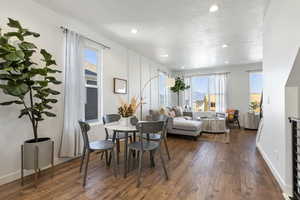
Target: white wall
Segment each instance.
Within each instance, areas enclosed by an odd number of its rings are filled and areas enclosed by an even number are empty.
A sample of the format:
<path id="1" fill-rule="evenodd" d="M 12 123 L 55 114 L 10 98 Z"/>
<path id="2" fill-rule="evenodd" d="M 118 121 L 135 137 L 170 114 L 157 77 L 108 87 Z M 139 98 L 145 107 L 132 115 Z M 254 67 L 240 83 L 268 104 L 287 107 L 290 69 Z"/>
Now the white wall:
<path id="1" fill-rule="evenodd" d="M 123 46 L 109 40 L 101 36 L 101 34 L 96 32 L 77 21 L 71 19 L 60 15 L 30 0 L 24 0 L 20 1 L 14 0 L 8 1 L 4 0 L 0 0 L 1 5 L 0 10 L 0 26 L 3 27 L 7 22 L 7 18 L 10 17 L 19 20 L 25 27 L 41 34 L 40 38 L 33 40 L 39 46 L 47 49 L 56 59 L 58 66 L 63 66 L 63 52 L 64 36 L 59 27 L 64 26 L 76 31 L 88 37 L 106 44 L 111 47 L 111 50 L 105 50 L 103 59 L 104 69 L 104 94 L 103 98 L 104 104 L 104 113 L 117 113 L 118 100 L 117 95 L 113 94 L 113 77 L 128 79 L 129 85 L 129 95 L 121 95 L 125 100 L 133 96 L 139 95 L 141 80 L 143 82 L 150 77 L 150 71 L 152 75 L 157 73 L 157 69 L 168 70 L 162 66 Z M 14 106 L 9 107 L 0 107 L 0 157 L 1 161 L 0 168 L 0 184 L 11 181 L 20 177 L 20 145 L 27 139 L 32 138 L 32 133 L 29 121 L 25 118 L 21 119 L 17 118 L 20 108 Z M 62 94 L 59 98 L 59 103 L 54 106 L 54 110 L 57 114 L 57 118 L 49 119 L 42 123 L 39 129 L 40 136 L 47 136 L 52 138 L 55 142 L 55 151 L 57 156 L 58 146 L 62 129 L 63 112 L 63 85 L 56 87 Z M 92 126 L 92 138 L 104 138 L 104 131 L 102 125 Z M 153 107 L 157 106 L 158 93 L 152 91 L 150 99 L 150 88 L 147 92 L 148 105 L 150 100 Z M 11 97 L 6 96 L 0 91 L 0 97 L 1 101 L 7 100 Z M 59 74 L 57 78 L 63 81 L 63 74 Z M 56 162 L 60 162 L 63 160 L 56 158 Z M 157 83 L 152 83 L 153 88 Z"/>
<path id="2" fill-rule="evenodd" d="M 264 104 L 264 125 L 260 142 L 258 147 L 267 163 L 271 169 L 282 189 L 286 192 L 291 193 L 291 185 L 290 172 L 291 168 L 289 151 L 291 147 L 289 141 L 290 130 L 287 118 L 290 113 L 288 113 L 287 104 L 289 103 L 286 98 L 290 93 L 289 89 L 285 88 L 287 81 L 296 57 L 300 43 L 300 24 L 299 20 L 300 16 L 300 1 L 296 0 L 288 0 L 284 1 L 278 0 L 271 0 L 270 4 L 265 17 L 263 38 L 264 52 L 263 64 L 264 78 L 264 95 L 265 99 Z"/>
<path id="3" fill-rule="evenodd" d="M 225 72 L 229 72 L 228 77 L 228 108 L 232 109 L 236 109 L 240 110 L 240 116 L 249 111 L 249 70 L 262 70 L 262 63 L 255 63 L 251 64 L 219 67 L 220 68 L 208 68 L 195 70 L 185 71 L 178 73 L 182 76 L 188 76 L 198 74 L 221 73 Z M 173 102 L 177 103 L 177 97 L 173 95 Z M 241 116 L 241 123 L 243 126 L 243 121 Z"/>

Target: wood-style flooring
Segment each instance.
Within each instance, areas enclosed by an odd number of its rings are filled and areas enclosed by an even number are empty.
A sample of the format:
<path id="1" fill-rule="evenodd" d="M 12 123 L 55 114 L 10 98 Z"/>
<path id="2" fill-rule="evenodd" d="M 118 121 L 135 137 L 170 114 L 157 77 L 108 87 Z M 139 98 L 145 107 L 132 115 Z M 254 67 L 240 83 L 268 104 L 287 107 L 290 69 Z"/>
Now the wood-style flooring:
<path id="1" fill-rule="evenodd" d="M 62 164 L 55 167 L 55 175 L 52 179 L 48 172 L 42 172 L 37 190 L 34 186 L 30 177 L 26 181 L 24 187 L 21 187 L 19 181 L 14 182 L 0 187 L 0 200 L 16 199 L 21 200 L 58 200 L 113 199 L 131 200 L 150 199 L 158 200 L 162 199 L 179 200 L 282 200 L 283 198 L 279 188 L 262 158 L 255 147 L 255 132 L 235 129 L 231 131 L 230 136 L 231 140 L 230 144 L 204 141 L 195 141 L 188 139 L 177 137 L 169 137 L 168 142 L 172 160 L 167 162 L 167 155 L 165 158 L 169 172 L 170 180 L 166 182 L 158 155 L 156 155 L 156 168 L 150 168 L 149 157 L 145 158 L 144 162 L 142 184 L 140 188 L 136 188 L 136 170 L 131 171 L 125 180 L 122 175 L 123 161 L 121 155 L 120 174 L 117 178 L 114 178 L 112 169 L 106 167 L 104 161 L 99 160 L 99 155 L 93 155 L 89 167 L 87 184 L 85 188 L 82 187 L 82 175 L 79 174 L 79 159 Z"/>

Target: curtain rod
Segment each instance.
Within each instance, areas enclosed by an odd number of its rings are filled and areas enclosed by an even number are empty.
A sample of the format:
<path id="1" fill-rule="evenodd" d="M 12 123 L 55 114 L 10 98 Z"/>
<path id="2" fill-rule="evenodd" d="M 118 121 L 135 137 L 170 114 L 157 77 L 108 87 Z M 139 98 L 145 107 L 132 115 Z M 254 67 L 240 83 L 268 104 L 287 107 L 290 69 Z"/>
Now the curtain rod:
<path id="1" fill-rule="evenodd" d="M 79 34 L 79 35 L 87 40 L 88 40 L 97 44 L 101 46 L 105 49 L 112 49 L 110 47 L 102 43 L 98 42 L 83 35 Z M 66 31 L 71 30 L 65 27 L 61 26 L 60 28 L 64 31 L 62 32 L 68 32 Z"/>
<path id="2" fill-rule="evenodd" d="M 213 75 L 217 75 L 230 74 L 230 72 L 221 72 L 219 73 L 202 73 L 204 74 L 200 73 L 197 73 L 189 75 L 182 75 L 185 77 L 202 76 Z"/>
<path id="3" fill-rule="evenodd" d="M 251 70 L 247 70 L 246 72 L 263 72 L 263 70 L 261 69 L 255 69 Z"/>

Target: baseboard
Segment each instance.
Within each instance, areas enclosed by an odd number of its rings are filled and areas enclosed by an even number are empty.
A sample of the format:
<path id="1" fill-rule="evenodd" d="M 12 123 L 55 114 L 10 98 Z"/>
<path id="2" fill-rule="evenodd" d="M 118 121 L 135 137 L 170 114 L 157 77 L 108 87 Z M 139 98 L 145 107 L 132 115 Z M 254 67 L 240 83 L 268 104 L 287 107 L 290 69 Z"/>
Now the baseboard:
<path id="1" fill-rule="evenodd" d="M 279 185 L 281 189 L 283 192 L 283 194 L 287 195 L 286 192 L 290 192 L 289 189 L 290 187 L 286 185 L 285 181 L 283 179 L 278 172 L 274 167 L 272 163 L 265 152 L 264 151 L 259 144 L 256 145 L 262 157 L 266 163 L 271 172 L 275 178 L 275 179 Z"/>
<path id="2" fill-rule="evenodd" d="M 19 171 L 13 172 L 4 176 L 0 177 L 0 185 L 3 185 L 14 181 L 20 179 L 21 175 L 21 170 L 17 170 Z M 55 165 L 61 164 L 70 160 L 70 157 L 69 159 L 63 158 L 65 159 L 55 159 L 54 161 Z M 35 172 L 32 170 L 24 170 L 24 176 L 27 176 L 32 174 Z M 42 168 L 42 170 L 49 168 L 51 166 L 47 166 L 49 167 Z"/>

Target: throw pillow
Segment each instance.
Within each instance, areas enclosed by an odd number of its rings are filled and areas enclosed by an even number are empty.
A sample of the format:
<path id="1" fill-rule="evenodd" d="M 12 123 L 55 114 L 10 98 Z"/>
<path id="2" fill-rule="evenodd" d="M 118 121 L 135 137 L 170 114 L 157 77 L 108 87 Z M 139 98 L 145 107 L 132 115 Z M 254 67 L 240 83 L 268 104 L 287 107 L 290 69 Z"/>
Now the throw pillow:
<path id="1" fill-rule="evenodd" d="M 175 113 L 176 117 L 180 117 L 183 116 L 183 111 L 181 107 L 179 106 L 174 106 L 173 109 Z"/>

